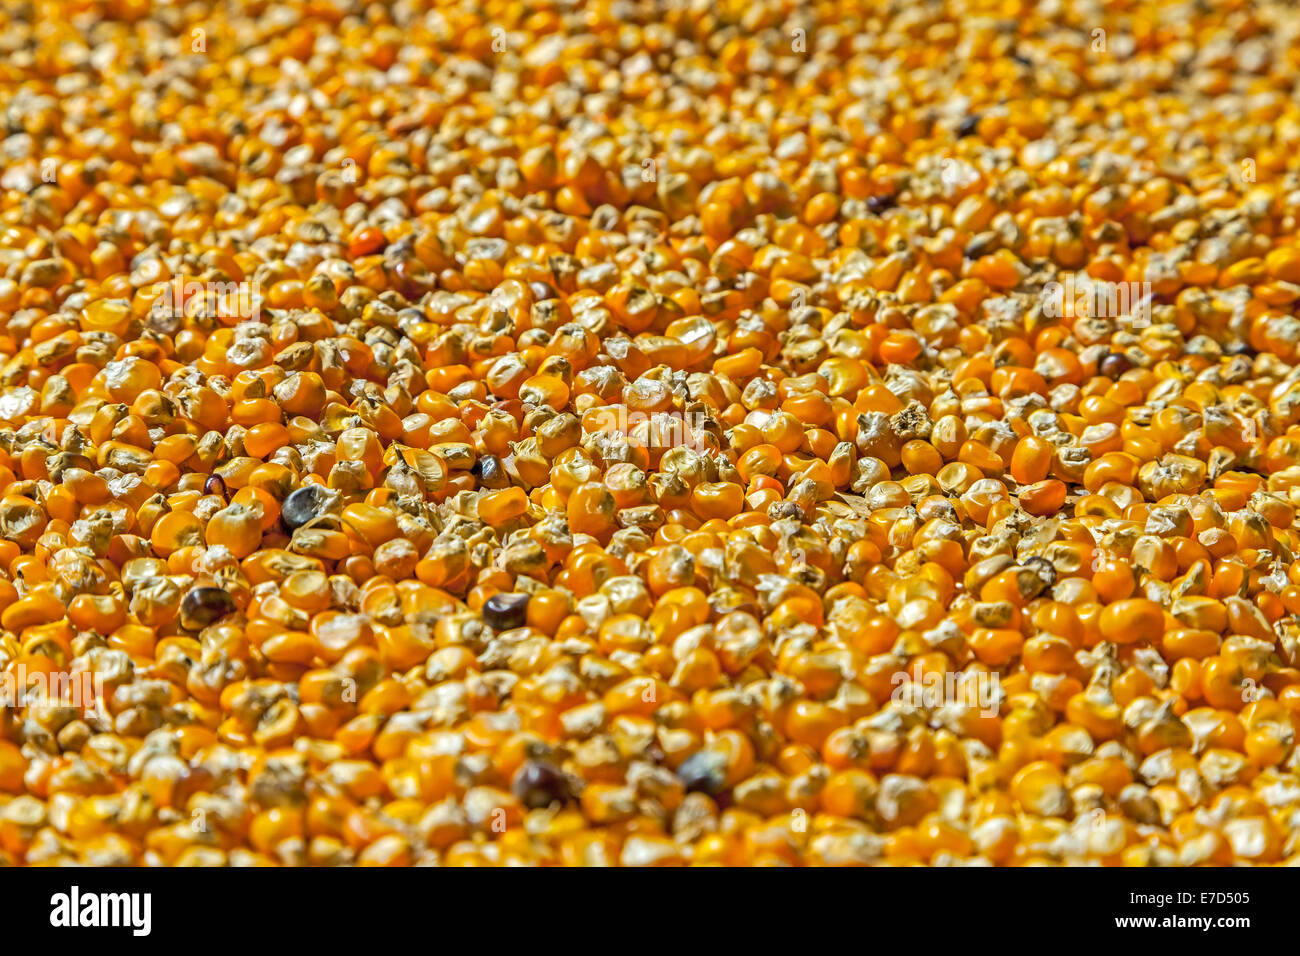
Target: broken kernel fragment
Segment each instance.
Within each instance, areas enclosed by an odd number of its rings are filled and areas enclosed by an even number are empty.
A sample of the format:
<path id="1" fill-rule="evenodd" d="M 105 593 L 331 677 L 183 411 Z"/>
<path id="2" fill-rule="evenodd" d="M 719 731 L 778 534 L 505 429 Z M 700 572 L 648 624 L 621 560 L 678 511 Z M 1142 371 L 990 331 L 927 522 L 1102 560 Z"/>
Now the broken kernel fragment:
<path id="1" fill-rule="evenodd" d="M 1000 19 L 970 3 L 606 4 L 272 2 L 181 5 L 34 0 L 0 9 L 0 88 L 8 122 L 0 184 L 0 741 L 0 864 L 179 865 L 1294 864 L 1300 698 L 1300 242 L 1296 242 L 1297 66 L 1283 2 L 1113 3 L 1085 24 L 1071 4 L 1012 4 Z"/>

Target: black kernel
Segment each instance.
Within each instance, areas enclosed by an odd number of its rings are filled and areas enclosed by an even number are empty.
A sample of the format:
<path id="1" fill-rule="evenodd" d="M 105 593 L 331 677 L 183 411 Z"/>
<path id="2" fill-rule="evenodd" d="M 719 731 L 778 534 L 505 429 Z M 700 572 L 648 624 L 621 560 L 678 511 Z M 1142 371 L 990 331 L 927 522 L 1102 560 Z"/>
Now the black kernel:
<path id="1" fill-rule="evenodd" d="M 180 619 L 182 626 L 189 630 L 200 630 L 214 623 L 227 615 L 235 612 L 237 608 L 231 595 L 221 587 L 198 587 L 190 591 L 181 602 Z"/>
<path id="2" fill-rule="evenodd" d="M 308 485 L 294 491 L 286 497 L 281 509 L 281 517 L 291 532 L 324 513 L 330 498 L 328 491 L 319 485 Z"/>
<path id="3" fill-rule="evenodd" d="M 526 594 L 503 592 L 491 596 L 484 604 L 482 614 L 485 623 L 497 630 L 507 630 L 523 626 L 526 620 L 526 612 L 530 597 Z"/>
<path id="4" fill-rule="evenodd" d="M 1113 379 L 1117 379 L 1133 366 L 1123 354 L 1109 352 L 1099 361 L 1098 371 L 1101 376 Z"/>
<path id="5" fill-rule="evenodd" d="M 892 208 L 896 205 L 896 198 L 892 196 L 871 196 L 866 200 L 867 210 L 876 216 Z"/>
<path id="6" fill-rule="evenodd" d="M 702 792 L 711 796 L 718 795 L 725 787 L 725 761 L 719 753 L 701 750 L 687 758 L 676 771 L 688 791 Z"/>
<path id="7" fill-rule="evenodd" d="M 571 799 L 572 794 L 568 779 L 562 771 L 549 762 L 528 759 L 515 774 L 512 783 L 512 791 L 522 804 L 531 809 L 545 808 L 556 802 L 564 803 Z"/>

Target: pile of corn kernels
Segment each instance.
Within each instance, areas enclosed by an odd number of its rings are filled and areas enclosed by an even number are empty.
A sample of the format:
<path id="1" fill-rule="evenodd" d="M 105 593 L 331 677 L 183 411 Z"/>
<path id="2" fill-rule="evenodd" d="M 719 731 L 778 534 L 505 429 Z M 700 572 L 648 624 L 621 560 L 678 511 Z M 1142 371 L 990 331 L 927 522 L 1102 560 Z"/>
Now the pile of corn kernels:
<path id="1" fill-rule="evenodd" d="M 1300 23 L 1288 3 L 980 0 L 397 0 L 390 4 L 334 0 L 12 0 L 0 21 L 0 863 L 38 865 L 1187 865 L 1300 861 L 1300 534 Z"/>

